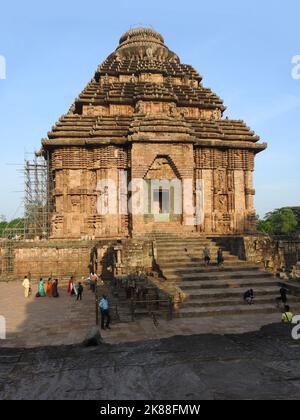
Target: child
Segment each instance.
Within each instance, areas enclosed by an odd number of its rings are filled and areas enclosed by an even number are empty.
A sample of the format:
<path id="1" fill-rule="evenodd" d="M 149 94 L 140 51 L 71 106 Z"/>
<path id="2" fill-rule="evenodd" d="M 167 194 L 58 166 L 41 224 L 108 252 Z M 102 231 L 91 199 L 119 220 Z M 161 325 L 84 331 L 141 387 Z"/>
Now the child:
<path id="1" fill-rule="evenodd" d="M 82 284 L 80 282 L 77 289 L 77 301 L 80 300 L 82 300 L 83 288 Z"/>

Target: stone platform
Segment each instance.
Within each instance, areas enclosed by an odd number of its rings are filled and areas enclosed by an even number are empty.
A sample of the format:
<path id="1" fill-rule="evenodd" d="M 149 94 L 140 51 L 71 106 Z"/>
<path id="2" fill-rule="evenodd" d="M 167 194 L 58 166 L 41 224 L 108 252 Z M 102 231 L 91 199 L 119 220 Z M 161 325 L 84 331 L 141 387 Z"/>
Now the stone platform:
<path id="1" fill-rule="evenodd" d="M 237 335 L 232 334 L 223 336 L 210 334 L 185 337 L 178 336 L 162 340 L 150 340 L 139 343 L 131 343 L 116 345 L 104 344 L 95 349 L 87 349 L 80 346 L 57 347 L 37 349 L 0 349 L 0 399 L 67 400 L 182 400 L 255 400 L 300 400 L 300 343 L 291 339 L 289 325 L 273 325 L 264 328 L 260 331 Z"/>
<path id="2" fill-rule="evenodd" d="M 60 297 L 57 299 L 45 297 L 46 298 L 34 298 L 37 290 L 37 285 L 33 283 L 33 294 L 29 299 L 25 299 L 23 288 L 20 282 L 12 282 L 8 283 L 0 283 L 1 290 L 0 305 L 0 314 L 6 318 L 7 326 L 7 340 L 3 341 L 0 340 L 0 346 L 25 347 L 31 347 L 52 345 L 67 345 L 82 342 L 86 335 L 87 331 L 95 325 L 95 299 L 91 292 L 87 290 L 84 291 L 83 301 L 77 302 L 74 297 L 70 297 L 67 293 L 67 288 L 65 285 L 59 288 Z"/>
<path id="3" fill-rule="evenodd" d="M 27 300 L 23 297 L 23 289 L 19 282 L 13 283 L 1 283 L 0 314 L 7 318 L 7 341 L 0 341 L 0 347 L 23 347 L 30 348 L 44 346 L 68 345 L 81 343 L 90 329 L 95 325 L 95 301 L 91 291 L 85 290 L 83 301 L 79 302 L 67 295 L 65 286 L 60 289 L 60 299 L 46 298 L 35 299 L 33 296 Z M 159 317 L 157 327 L 149 317 L 132 322 L 122 323 L 113 322 L 111 331 L 102 333 L 105 342 L 112 344 L 143 341 L 150 339 L 158 339 L 180 335 L 188 335 L 208 333 L 224 334 L 229 333 L 241 333 L 259 330 L 263 325 L 280 322 L 280 312 L 269 314 L 258 314 L 234 316 L 224 316 L 176 319 L 169 321 Z"/>

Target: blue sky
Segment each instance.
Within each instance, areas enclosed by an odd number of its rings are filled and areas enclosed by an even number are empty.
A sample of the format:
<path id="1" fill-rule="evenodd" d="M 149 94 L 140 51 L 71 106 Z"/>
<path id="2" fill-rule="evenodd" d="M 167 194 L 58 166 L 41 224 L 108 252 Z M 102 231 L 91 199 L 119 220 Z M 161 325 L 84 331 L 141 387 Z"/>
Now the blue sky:
<path id="1" fill-rule="evenodd" d="M 300 205 L 299 137 L 300 113 L 300 81 L 292 78 L 292 56 L 300 55 L 299 30 L 300 2 L 296 0 L 213 1 L 192 0 L 180 1 L 173 0 L 129 1 L 114 0 L 110 2 L 89 0 L 32 1 L 13 1 L 1 3 L 0 54 L 6 58 L 6 80 L 0 80 L 0 214 L 4 214 L 10 218 L 16 215 L 22 199 L 22 178 L 13 164 L 22 164 L 26 152 L 31 152 L 39 148 L 40 142 L 61 114 L 65 113 L 75 98 L 92 77 L 96 68 L 116 47 L 121 34 L 131 27 L 139 25 L 152 26 L 164 35 L 167 45 L 179 55 L 183 63 L 192 64 L 204 77 L 204 85 L 210 87 L 223 98 L 228 109 L 226 114 L 233 118 L 244 119 L 269 145 L 269 150 L 257 156 L 255 178 L 257 211 L 261 215 L 270 210 L 284 205 Z"/>

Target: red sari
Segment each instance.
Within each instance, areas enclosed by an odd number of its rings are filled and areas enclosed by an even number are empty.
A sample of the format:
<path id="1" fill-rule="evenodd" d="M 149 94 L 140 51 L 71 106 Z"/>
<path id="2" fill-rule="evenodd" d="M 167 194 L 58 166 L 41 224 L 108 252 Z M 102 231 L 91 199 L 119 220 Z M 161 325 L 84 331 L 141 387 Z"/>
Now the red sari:
<path id="1" fill-rule="evenodd" d="M 52 283 L 49 279 L 46 286 L 46 293 L 48 297 L 52 297 Z"/>

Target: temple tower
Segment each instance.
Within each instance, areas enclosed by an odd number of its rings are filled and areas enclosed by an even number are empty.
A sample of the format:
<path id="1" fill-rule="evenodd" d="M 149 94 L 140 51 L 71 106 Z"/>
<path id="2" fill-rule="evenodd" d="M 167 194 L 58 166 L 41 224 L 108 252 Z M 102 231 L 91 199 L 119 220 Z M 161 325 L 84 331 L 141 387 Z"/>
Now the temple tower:
<path id="1" fill-rule="evenodd" d="M 179 57 L 165 45 L 163 37 L 152 29 L 140 28 L 130 30 L 122 36 L 118 48 L 99 67 L 91 81 L 77 98 L 67 114 L 62 116 L 42 143 L 44 151 L 48 158 L 53 182 L 53 209 L 51 237 L 63 239 L 80 239 L 84 237 L 103 238 L 119 238 L 145 234 L 155 231 L 169 231 L 179 233 L 198 232 L 205 235 L 234 234 L 253 232 L 255 218 L 253 176 L 255 155 L 266 148 L 266 144 L 258 144 L 259 137 L 240 120 L 223 119 L 225 108 L 221 99 L 209 89 L 202 86 L 202 78 L 192 66 L 181 64 Z"/>

